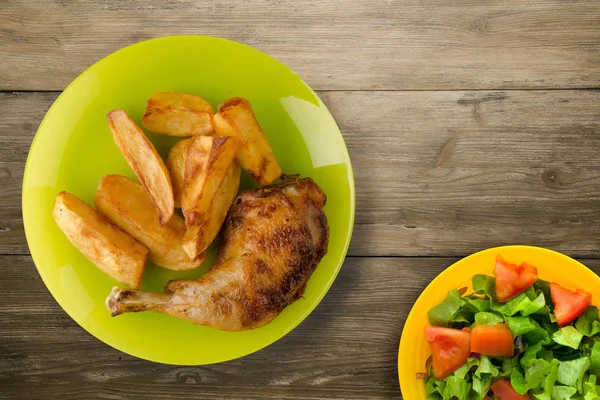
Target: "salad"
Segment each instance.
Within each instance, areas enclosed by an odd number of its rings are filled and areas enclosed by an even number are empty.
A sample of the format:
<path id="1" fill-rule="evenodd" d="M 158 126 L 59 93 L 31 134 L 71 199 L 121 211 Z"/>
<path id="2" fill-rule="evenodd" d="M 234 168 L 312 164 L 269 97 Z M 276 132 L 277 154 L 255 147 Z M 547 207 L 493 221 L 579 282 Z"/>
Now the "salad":
<path id="1" fill-rule="evenodd" d="M 591 305 L 591 294 L 579 289 L 573 292 L 557 283 L 540 280 L 536 267 L 527 263 L 512 264 L 497 256 L 494 276 L 476 275 L 472 278 L 473 293 L 467 294 L 467 288 L 451 290 L 443 301 L 428 311 L 429 326 L 425 327 L 425 336 L 432 354 L 424 367 L 425 371 L 416 375 L 425 381 L 427 398 L 437 400 L 524 400 L 600 400 L 600 383 L 596 380 L 600 371 L 600 328 L 599 309 Z"/>

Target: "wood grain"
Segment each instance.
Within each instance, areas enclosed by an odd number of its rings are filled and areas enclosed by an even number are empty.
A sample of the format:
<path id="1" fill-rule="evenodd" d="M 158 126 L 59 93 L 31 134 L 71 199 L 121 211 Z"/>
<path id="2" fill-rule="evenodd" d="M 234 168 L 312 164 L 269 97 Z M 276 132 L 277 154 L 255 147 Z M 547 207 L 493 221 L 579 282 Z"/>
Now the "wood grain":
<path id="1" fill-rule="evenodd" d="M 599 257 L 600 234 L 600 90 L 565 90 L 561 91 L 427 92 L 322 92 L 321 96 L 332 112 L 344 135 L 354 166 L 357 190 L 356 224 L 349 254 L 360 256 L 463 256 L 483 248 L 516 243 L 541 245 L 583 257 Z M 20 182 L 27 151 L 36 126 L 57 95 L 53 93 L 0 94 L 0 155 L 0 184 L 4 189 L 0 194 L 0 252 L 15 254 L 26 252 L 20 213 Z"/>
<path id="2" fill-rule="evenodd" d="M 309 0 L 287 1 L 259 0 L 147 0 L 143 2 L 128 0 L 9 0 L 0 2 L 0 294 L 0 399 L 282 399 L 398 399 L 397 360 L 398 341 L 410 307 L 430 280 L 459 257 L 487 247 L 517 243 L 547 246 L 578 258 L 600 274 L 600 93 L 600 81 L 600 1 L 506 0 L 502 2 L 415 0 Z M 156 364 L 126 355 L 93 338 L 68 317 L 46 290 L 29 256 L 23 230 L 20 193 L 24 165 L 33 136 L 42 118 L 59 93 L 35 91 L 59 91 L 94 62 L 120 48 L 150 38 L 181 34 L 211 35 L 239 41 L 266 52 L 288 65 L 319 93 L 340 126 L 353 161 L 357 191 L 356 225 L 349 255 L 339 276 L 323 302 L 298 328 L 272 346 L 244 358 L 213 366 L 181 367 Z"/>
<path id="3" fill-rule="evenodd" d="M 511 91 L 504 92 L 429 92 L 365 94 L 355 93 L 334 93 L 323 95 L 343 131 L 352 158 L 357 184 L 357 215 L 351 255 L 464 255 L 483 248 L 512 243 L 535 244 L 581 255 L 597 256 L 600 237 L 600 157 L 600 91 L 561 91 L 543 92 Z"/>
<path id="4" fill-rule="evenodd" d="M 348 258 L 331 290 L 313 313 L 289 335 L 265 349 L 244 358 L 217 365 L 197 367 L 182 367 L 157 364 L 137 359 L 110 348 L 81 329 L 58 306 L 45 288 L 28 256 L 0 256 L 0 292 L 4 295 L 0 313 L 0 398 L 38 399 L 59 398 L 64 400 L 97 398 L 110 399 L 210 399 L 214 398 L 241 399 L 310 399 L 338 398 L 351 399 L 398 399 L 397 354 L 399 339 L 404 322 L 413 303 L 431 279 L 456 260 L 448 258 Z M 600 260 L 582 260 L 587 266 L 600 274 Z"/>
<path id="5" fill-rule="evenodd" d="M 393 90 L 551 88 L 587 88 L 600 86 L 600 2 L 585 0 L 572 1 L 552 0 L 485 2 L 474 0 L 443 2 L 435 0 L 411 1 L 382 0 L 345 2 L 316 0 L 288 1 L 255 0 L 204 1 L 182 0 L 171 1 L 149 0 L 143 2 L 116 0 L 49 1 L 19 0 L 0 2 L 0 90 L 61 90 L 83 70 L 99 59 L 124 46 L 154 37 L 182 34 L 212 35 L 243 42 L 270 54 L 288 65 L 317 90 Z"/>

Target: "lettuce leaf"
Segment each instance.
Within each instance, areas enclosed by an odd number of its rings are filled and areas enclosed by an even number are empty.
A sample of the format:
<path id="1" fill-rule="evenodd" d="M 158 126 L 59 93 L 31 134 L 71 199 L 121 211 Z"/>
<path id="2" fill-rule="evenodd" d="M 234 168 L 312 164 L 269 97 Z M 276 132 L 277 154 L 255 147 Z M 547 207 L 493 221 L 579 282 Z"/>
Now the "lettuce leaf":
<path id="1" fill-rule="evenodd" d="M 473 275 L 472 282 L 472 286 L 475 293 L 482 294 L 491 299 L 494 297 L 495 287 L 495 278 L 490 276 L 484 275 L 478 275 Z"/>
<path id="2" fill-rule="evenodd" d="M 542 292 L 532 300 L 529 297 L 526 292 L 522 292 L 514 298 L 505 303 L 499 303 L 493 300 L 491 304 L 491 309 L 502 314 L 502 315 L 510 317 L 519 313 L 523 316 L 526 316 L 546 310 L 545 298 Z"/>
<path id="3" fill-rule="evenodd" d="M 548 330 L 543 328 L 536 320 L 530 319 L 531 324 L 536 328 L 532 330 L 523 334 L 523 341 L 528 344 L 534 344 L 539 342 L 545 345 L 551 344 L 551 334 Z"/>
<path id="4" fill-rule="evenodd" d="M 467 304 L 468 309 L 474 314 L 481 312 L 485 312 L 490 311 L 490 303 L 489 299 L 473 296 L 467 296 L 462 298 Z"/>
<path id="5" fill-rule="evenodd" d="M 565 386 L 554 386 L 553 390 L 552 391 L 551 400 L 570 400 L 577 392 L 578 391 L 574 388 Z"/>
<path id="6" fill-rule="evenodd" d="M 480 312 L 474 315 L 475 325 L 494 325 L 500 323 L 504 323 L 504 318 L 499 314 L 491 312 Z"/>
<path id="7" fill-rule="evenodd" d="M 599 374 L 600 372 L 600 341 L 596 340 L 595 339 L 590 355 L 590 371 L 595 374 Z"/>
<path id="8" fill-rule="evenodd" d="M 442 395 L 444 399 L 450 399 L 453 397 L 460 399 L 467 399 L 468 394 L 471 389 L 471 384 L 466 380 L 458 377 L 454 375 L 451 375 L 446 378 L 446 384 Z"/>
<path id="9" fill-rule="evenodd" d="M 524 376 L 518 368 L 514 368 L 510 377 L 510 381 L 513 388 L 516 392 L 520 394 L 524 394 L 527 393 L 528 389 L 528 385 L 525 380 Z"/>
<path id="10" fill-rule="evenodd" d="M 480 359 L 479 365 L 477 369 L 475 370 L 474 375 L 477 377 L 481 378 L 484 373 L 493 377 L 498 377 L 499 371 L 497 367 L 493 365 L 489 357 L 482 355 Z"/>
<path id="11" fill-rule="evenodd" d="M 561 362 L 558 368 L 558 382 L 562 383 L 563 385 L 572 387 L 576 389 L 576 392 L 582 392 L 582 384 L 584 375 L 590 365 L 590 361 L 589 357 L 583 357 L 575 360 Z"/>
<path id="12" fill-rule="evenodd" d="M 477 400 L 481 399 L 485 397 L 489 391 L 492 381 L 492 376 L 489 375 L 481 377 L 473 376 L 473 380 L 472 387 L 473 391 L 478 395 Z"/>
<path id="13" fill-rule="evenodd" d="M 574 327 L 569 325 L 559 329 L 559 330 L 552 335 L 552 340 L 556 343 L 577 350 L 580 346 L 583 335 L 581 332 Z"/>
<path id="14" fill-rule="evenodd" d="M 428 317 L 430 325 L 448 327 L 454 318 L 465 305 L 465 301 L 460 296 L 457 290 L 452 290 L 443 301 L 428 311 Z"/>
<path id="15" fill-rule="evenodd" d="M 539 325 L 533 320 L 529 317 L 519 316 L 513 317 L 506 317 L 506 323 L 510 329 L 514 337 L 523 335 L 527 333 L 535 330 Z"/>
<path id="16" fill-rule="evenodd" d="M 583 388 L 584 400 L 598 400 L 600 399 L 600 395 L 598 393 L 598 389 L 596 385 L 597 376 L 595 375 L 590 375 L 587 380 L 585 380 L 583 384 Z"/>
<path id="17" fill-rule="evenodd" d="M 584 312 L 581 316 L 579 316 L 575 323 L 575 328 L 583 335 L 589 337 L 593 336 L 600 333 L 600 327 L 599 312 L 598 308 L 594 306 L 589 306 Z"/>

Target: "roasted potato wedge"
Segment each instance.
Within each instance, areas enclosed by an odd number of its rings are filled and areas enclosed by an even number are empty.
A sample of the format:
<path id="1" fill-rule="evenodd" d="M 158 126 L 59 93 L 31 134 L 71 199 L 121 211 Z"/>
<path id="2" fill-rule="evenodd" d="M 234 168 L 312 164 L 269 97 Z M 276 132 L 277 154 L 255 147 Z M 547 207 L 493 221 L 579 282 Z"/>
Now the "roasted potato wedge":
<path id="1" fill-rule="evenodd" d="M 191 259 L 205 250 L 215 237 L 226 215 L 228 206 L 223 215 L 214 208 L 224 195 L 220 194 L 224 189 L 233 201 L 239 187 L 240 169 L 235 160 L 235 155 L 237 143 L 235 139 L 230 137 L 196 136 L 190 146 L 186 161 L 184 179 L 184 190 L 182 198 L 182 208 L 188 230 L 184 238 L 184 249 Z M 209 221 L 211 229 L 208 231 Z M 229 194 L 230 190 L 235 193 Z"/>
<path id="2" fill-rule="evenodd" d="M 156 209 L 160 223 L 163 224 L 169 221 L 174 212 L 174 206 L 173 191 L 168 170 L 152 143 L 148 139 L 144 133 L 127 114 L 124 110 L 116 109 L 107 114 L 107 121 L 113 135 L 114 141 L 149 195 Z"/>
<path id="3" fill-rule="evenodd" d="M 173 190 L 174 203 L 175 207 L 181 207 L 181 198 L 183 193 L 185 165 L 189 147 L 194 138 L 188 138 L 190 139 L 185 139 L 178 142 L 170 149 L 167 159 L 166 165 L 169 172 Z"/>
<path id="4" fill-rule="evenodd" d="M 189 147 L 185 165 L 184 182 L 184 189 L 181 203 L 187 227 L 190 223 L 187 216 L 190 212 L 209 213 L 216 195 L 231 165 L 235 163 L 235 157 L 237 144 L 235 138 L 219 136 L 196 136 Z"/>
<path id="5" fill-rule="evenodd" d="M 142 120 L 143 126 L 151 132 L 173 136 L 184 136 L 207 135 L 213 131 L 212 121 L 212 117 L 214 113 L 212 106 L 199 96 L 175 92 L 161 92 L 153 95 L 147 102 L 145 115 Z"/>
<path id="6" fill-rule="evenodd" d="M 282 172 L 275 158 L 271 147 L 255 116 L 250 103 L 242 98 L 232 98 L 219 105 L 217 114 L 213 118 L 213 123 L 216 134 L 220 136 L 232 136 L 238 138 L 238 147 L 236 157 L 241 166 L 252 175 L 259 184 L 270 184 L 280 177 Z"/>
<path id="7" fill-rule="evenodd" d="M 166 223 L 162 225 L 158 222 L 156 211 L 148 195 L 140 184 L 120 175 L 107 175 L 100 180 L 95 197 L 95 204 L 98 211 L 119 227 L 132 236 L 149 249 L 149 260 L 161 267 L 174 270 L 187 270 L 197 268 L 204 259 L 204 253 L 192 260 L 185 252 L 182 246 L 182 240 L 186 230 L 185 224 L 182 218 L 176 214 Z"/>
<path id="8" fill-rule="evenodd" d="M 218 234 L 232 204 L 237 195 L 240 181 L 241 168 L 238 163 L 234 161 L 229 167 L 226 175 L 219 188 L 212 202 L 211 208 L 206 212 L 192 212 L 187 215 L 188 219 L 191 224 L 186 231 L 183 240 L 183 246 L 188 256 L 203 252 L 206 250 Z"/>
<path id="9" fill-rule="evenodd" d="M 72 194 L 61 192 L 56 199 L 53 211 L 53 218 L 59 227 L 75 247 L 87 258 L 104 272 L 114 279 L 135 289 L 139 288 L 144 271 L 148 254 L 148 249 L 127 233 L 114 225 L 84 202 Z"/>

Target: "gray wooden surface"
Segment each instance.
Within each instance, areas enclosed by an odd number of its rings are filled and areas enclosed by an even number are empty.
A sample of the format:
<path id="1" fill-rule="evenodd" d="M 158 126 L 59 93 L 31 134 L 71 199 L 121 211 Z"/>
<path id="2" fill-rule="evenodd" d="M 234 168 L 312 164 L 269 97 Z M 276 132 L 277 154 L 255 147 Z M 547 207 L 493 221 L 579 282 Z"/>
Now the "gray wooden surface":
<path id="1" fill-rule="evenodd" d="M 0 309 L 0 398 L 21 399 L 254 399 L 400 399 L 397 377 L 397 349 L 402 327 L 411 306 L 427 283 L 456 259 L 486 247 L 515 243 L 533 244 L 552 248 L 578 258 L 600 274 L 600 3 L 596 1 L 508 0 L 503 2 L 410 0 L 349 0 L 342 3 L 334 0 L 269 1 L 238 0 L 122 1 L 5 0 L 0 2 Z M 316 310 L 296 330 L 275 344 L 243 359 L 206 367 L 175 367 L 146 362 L 116 351 L 87 334 L 60 309 L 41 281 L 28 254 L 21 218 L 20 194 L 23 169 L 30 143 L 44 114 L 65 86 L 89 65 L 120 47 L 152 37 L 183 33 L 220 36 L 247 43 L 284 61 L 314 88 L 329 107 L 344 135 L 356 173 L 357 207 L 355 231 L 348 257 L 334 286 Z"/>

